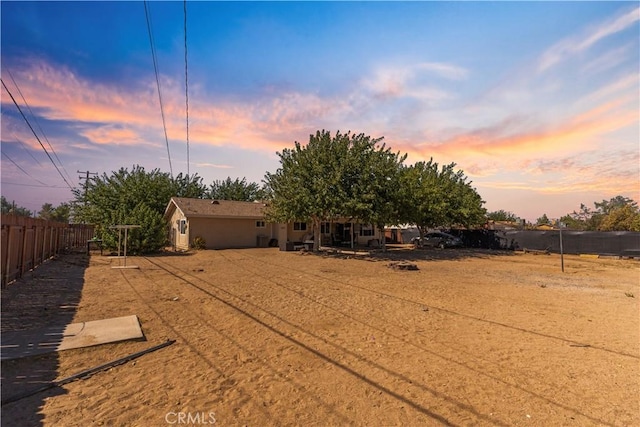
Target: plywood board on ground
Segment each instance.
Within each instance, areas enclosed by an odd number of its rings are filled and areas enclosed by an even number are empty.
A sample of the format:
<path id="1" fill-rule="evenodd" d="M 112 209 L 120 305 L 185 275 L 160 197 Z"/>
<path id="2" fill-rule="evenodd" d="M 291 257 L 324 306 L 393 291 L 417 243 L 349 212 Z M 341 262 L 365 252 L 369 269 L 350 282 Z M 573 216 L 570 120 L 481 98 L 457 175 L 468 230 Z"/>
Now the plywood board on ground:
<path id="1" fill-rule="evenodd" d="M 42 328 L 37 330 L 15 331 L 2 332 L 1 349 L 1 360 L 14 359 L 52 352 L 84 347 L 133 339 L 144 338 L 137 315 L 70 324 L 63 326 Z"/>

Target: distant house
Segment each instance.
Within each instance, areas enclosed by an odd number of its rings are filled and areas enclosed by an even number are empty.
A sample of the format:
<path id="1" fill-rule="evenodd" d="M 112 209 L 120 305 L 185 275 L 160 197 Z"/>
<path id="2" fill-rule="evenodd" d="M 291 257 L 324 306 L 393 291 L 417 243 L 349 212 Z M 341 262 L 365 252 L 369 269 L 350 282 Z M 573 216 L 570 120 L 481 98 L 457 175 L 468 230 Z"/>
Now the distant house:
<path id="1" fill-rule="evenodd" d="M 515 221 L 500 221 L 488 220 L 485 226 L 485 229 L 492 230 L 508 231 L 513 230 L 522 229 L 522 224 Z"/>
<path id="2" fill-rule="evenodd" d="M 385 229 L 385 237 L 386 243 L 391 243 L 402 244 L 411 243 L 411 239 L 414 238 L 419 237 L 419 231 L 417 227 L 413 226 L 390 226 Z"/>
<path id="3" fill-rule="evenodd" d="M 173 197 L 169 202 L 164 214 L 170 225 L 170 239 L 172 247 L 179 250 L 186 250 L 191 247 L 196 237 L 204 239 L 206 248 L 211 249 L 261 247 L 266 247 L 272 239 L 277 238 L 278 229 L 277 224 L 266 222 L 264 213 L 265 203 L 236 201 L 184 198 Z"/>

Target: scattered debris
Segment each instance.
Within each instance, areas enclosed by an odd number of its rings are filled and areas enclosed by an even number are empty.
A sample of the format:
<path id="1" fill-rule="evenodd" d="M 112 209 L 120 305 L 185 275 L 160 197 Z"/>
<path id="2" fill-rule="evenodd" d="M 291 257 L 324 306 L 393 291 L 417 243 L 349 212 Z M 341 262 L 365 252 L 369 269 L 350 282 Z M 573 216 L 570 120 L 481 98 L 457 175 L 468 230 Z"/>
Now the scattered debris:
<path id="1" fill-rule="evenodd" d="M 389 263 L 387 267 L 398 270 L 419 270 L 418 266 L 416 264 L 405 261 L 395 261 Z"/>
<path id="2" fill-rule="evenodd" d="M 526 253 L 531 253 L 534 255 L 542 255 L 540 254 L 549 255 L 550 253 L 551 252 L 547 249 L 543 250 L 537 250 L 524 248 L 523 251 L 526 255 Z"/>

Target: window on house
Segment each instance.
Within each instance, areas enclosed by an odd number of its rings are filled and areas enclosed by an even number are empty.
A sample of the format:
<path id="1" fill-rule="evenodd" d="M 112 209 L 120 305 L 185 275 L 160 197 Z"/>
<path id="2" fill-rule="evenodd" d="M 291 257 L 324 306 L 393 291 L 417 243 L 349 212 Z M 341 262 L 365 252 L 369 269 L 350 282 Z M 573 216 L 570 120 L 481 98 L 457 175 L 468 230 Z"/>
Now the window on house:
<path id="1" fill-rule="evenodd" d="M 186 234 L 186 230 L 187 226 L 186 219 L 180 219 L 179 222 L 179 230 L 180 234 Z"/>
<path id="2" fill-rule="evenodd" d="M 266 225 L 265 221 L 261 220 L 257 220 L 256 223 L 256 228 L 265 228 L 266 226 Z"/>
<path id="3" fill-rule="evenodd" d="M 322 222 L 320 226 L 321 232 L 321 234 L 329 234 L 331 233 L 330 228 L 330 223 L 328 222 Z"/>
<path id="4" fill-rule="evenodd" d="M 305 231 L 307 230 L 307 226 L 306 222 L 295 222 L 294 221 L 293 226 L 294 231 Z"/>
<path id="5" fill-rule="evenodd" d="M 374 236 L 374 227 L 371 225 L 362 225 L 360 229 L 360 236 Z"/>

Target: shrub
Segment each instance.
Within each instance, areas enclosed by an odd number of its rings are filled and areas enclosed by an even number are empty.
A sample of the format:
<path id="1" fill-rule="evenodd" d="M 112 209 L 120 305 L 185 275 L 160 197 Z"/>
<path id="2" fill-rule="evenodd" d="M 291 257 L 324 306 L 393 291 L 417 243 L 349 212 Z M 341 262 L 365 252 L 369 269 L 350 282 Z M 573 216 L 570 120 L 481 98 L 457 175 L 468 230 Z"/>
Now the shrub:
<path id="1" fill-rule="evenodd" d="M 191 245 L 193 249 L 201 250 L 206 248 L 206 240 L 200 236 L 196 236 L 193 241 L 192 245 Z"/>

